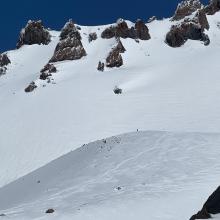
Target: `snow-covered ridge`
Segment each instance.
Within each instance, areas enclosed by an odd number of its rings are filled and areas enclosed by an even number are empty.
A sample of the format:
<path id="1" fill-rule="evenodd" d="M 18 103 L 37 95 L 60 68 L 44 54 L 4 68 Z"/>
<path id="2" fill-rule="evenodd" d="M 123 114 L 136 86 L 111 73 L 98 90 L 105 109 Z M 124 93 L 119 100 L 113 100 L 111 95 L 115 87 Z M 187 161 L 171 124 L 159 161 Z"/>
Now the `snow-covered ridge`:
<path id="1" fill-rule="evenodd" d="M 150 219 L 165 219 L 169 220 L 180 219 L 187 219 L 200 208 L 205 200 L 218 184 L 217 180 L 220 176 L 220 167 L 219 162 L 220 152 L 219 148 L 220 142 L 220 134 L 190 133 L 178 133 L 150 131 L 146 132 L 136 132 L 113 137 L 88 144 L 56 160 L 34 172 L 0 189 L 0 209 L 9 219 L 48 219 L 48 215 L 43 212 L 52 207 L 55 211 L 54 218 L 59 219 L 95 219 L 99 220 L 106 219 L 134 219 L 135 215 L 139 219 L 146 219 L 146 213 Z"/>

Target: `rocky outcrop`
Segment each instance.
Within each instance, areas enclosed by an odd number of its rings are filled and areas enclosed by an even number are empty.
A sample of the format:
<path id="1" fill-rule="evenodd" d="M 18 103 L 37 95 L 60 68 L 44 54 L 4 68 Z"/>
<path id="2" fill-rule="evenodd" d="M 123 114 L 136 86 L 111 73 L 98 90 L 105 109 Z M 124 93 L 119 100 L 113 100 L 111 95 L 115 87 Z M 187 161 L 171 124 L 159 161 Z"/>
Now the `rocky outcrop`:
<path id="1" fill-rule="evenodd" d="M 203 30 L 209 30 L 210 27 L 208 21 L 207 17 L 205 13 L 205 10 L 198 10 L 198 11 L 194 19 L 194 22 L 200 25 Z"/>
<path id="2" fill-rule="evenodd" d="M 199 10 L 198 11 L 194 17 L 195 18 L 190 19 L 188 18 L 184 19 L 184 21 L 177 25 L 173 25 L 170 30 L 167 34 L 166 36 L 166 40 L 165 40 L 168 45 L 172 47 L 179 47 L 183 45 L 187 40 L 196 40 L 203 41 L 204 45 L 208 45 L 210 42 L 209 37 L 204 32 L 205 29 L 209 30 L 209 24 L 205 13 L 203 9 Z"/>
<path id="3" fill-rule="evenodd" d="M 211 214 L 219 214 L 220 212 L 220 187 L 218 187 L 211 195 L 208 199 L 203 206 L 202 210 L 200 211 L 196 214 L 191 217 L 190 220 L 201 219 L 207 219 L 211 218 Z"/>
<path id="4" fill-rule="evenodd" d="M 103 72 L 104 70 L 105 64 L 100 61 L 99 61 L 98 65 L 97 70 Z"/>
<path id="5" fill-rule="evenodd" d="M 2 67 L 6 66 L 11 63 L 10 59 L 8 58 L 7 54 L 0 54 L 0 67 Z"/>
<path id="6" fill-rule="evenodd" d="M 60 37 L 60 41 L 56 47 L 55 50 L 54 54 L 50 61 L 51 62 L 56 62 L 66 60 L 75 60 L 80 59 L 84 56 L 86 56 L 86 52 L 81 42 L 81 36 L 74 24 L 71 20 L 68 22 L 67 22 L 61 32 Z"/>
<path id="7" fill-rule="evenodd" d="M 136 23 L 135 24 L 136 38 L 142 40 L 149 40 L 150 38 L 149 30 L 147 26 L 146 26 L 142 20 L 138 19 Z"/>
<path id="8" fill-rule="evenodd" d="M 115 67 L 119 67 L 123 65 L 123 60 L 121 54 L 122 53 L 124 53 L 126 51 L 121 41 L 119 40 L 121 39 L 117 39 L 117 44 L 108 55 L 106 59 L 106 66 L 111 68 Z"/>
<path id="9" fill-rule="evenodd" d="M 123 19 L 119 19 L 117 22 L 117 24 L 113 26 L 111 26 L 107 28 L 102 32 L 101 37 L 105 39 L 109 39 L 114 37 L 119 38 L 128 38 L 144 40 L 149 40 L 150 38 L 149 30 L 148 29 L 144 22 L 140 20 L 137 20 L 134 27 L 129 28 L 127 24 Z"/>
<path id="10" fill-rule="evenodd" d="M 180 20 L 186 17 L 187 16 L 191 15 L 191 14 L 199 9 L 201 9 L 203 5 L 201 4 L 200 0 L 185 0 L 178 4 L 178 5 L 174 15 L 172 18 L 172 20 Z"/>
<path id="11" fill-rule="evenodd" d="M 7 54 L 0 54 L 0 76 L 5 74 L 7 69 L 7 67 L 6 66 L 11 63 L 10 59 L 8 58 Z"/>
<path id="12" fill-rule="evenodd" d="M 51 208 L 45 211 L 47 212 L 44 213 L 48 214 L 51 214 L 55 212 L 55 210 Z"/>
<path id="13" fill-rule="evenodd" d="M 41 80 L 45 80 L 49 78 L 48 77 L 52 76 L 52 73 L 56 73 L 57 71 L 56 67 L 52 64 L 48 63 L 48 64 L 44 66 L 44 68 L 39 72 L 41 72 L 40 77 Z"/>
<path id="14" fill-rule="evenodd" d="M 88 39 L 89 43 L 93 41 L 97 40 L 97 35 L 95 31 L 94 33 L 90 33 Z"/>
<path id="15" fill-rule="evenodd" d="M 117 39 L 116 51 L 117 49 L 119 52 L 120 53 L 124 53 L 126 50 L 122 43 L 120 39 Z"/>
<path id="16" fill-rule="evenodd" d="M 78 38 L 76 39 L 81 40 L 81 36 L 73 21 L 70 19 L 64 26 L 61 31 L 60 38 L 60 40 L 64 40 L 68 38 Z"/>
<path id="17" fill-rule="evenodd" d="M 17 45 L 17 48 L 19 48 L 24 45 L 42 44 L 47 45 L 51 41 L 51 37 L 49 31 L 45 29 L 42 23 L 42 21 L 29 21 L 26 26 L 26 27 L 21 30 L 19 38 Z"/>
<path id="18" fill-rule="evenodd" d="M 220 0 L 210 0 L 210 1 L 209 5 L 206 6 L 204 10 L 205 10 L 205 12 L 209 15 L 213 15 L 217 12 L 220 11 Z"/>
<path id="19" fill-rule="evenodd" d="M 28 85 L 29 86 L 25 88 L 25 92 L 28 93 L 34 91 L 34 89 L 38 88 L 37 87 L 35 83 L 36 82 L 32 82 Z"/>

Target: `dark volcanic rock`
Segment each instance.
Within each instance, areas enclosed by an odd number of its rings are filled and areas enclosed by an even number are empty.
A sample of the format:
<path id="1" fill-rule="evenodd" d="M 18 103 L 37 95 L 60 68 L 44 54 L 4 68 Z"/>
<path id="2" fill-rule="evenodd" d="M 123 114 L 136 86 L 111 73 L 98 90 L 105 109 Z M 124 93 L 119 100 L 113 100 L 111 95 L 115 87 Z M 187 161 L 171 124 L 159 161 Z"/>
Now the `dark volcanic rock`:
<path id="1" fill-rule="evenodd" d="M 211 195 L 208 199 L 203 206 L 202 210 L 197 213 L 197 214 L 192 216 L 190 219 L 190 220 L 201 219 L 206 219 L 211 218 L 211 214 L 219 214 L 220 212 L 220 187 L 218 187 Z"/>
<path id="2" fill-rule="evenodd" d="M 53 57 L 51 58 L 50 62 L 55 62 L 67 60 L 75 60 L 80 59 L 84 56 L 86 56 L 86 52 L 82 45 L 81 41 L 76 38 L 72 38 L 68 37 L 67 39 L 63 40 L 60 41 L 56 47 Z"/>
<path id="3" fill-rule="evenodd" d="M 205 8 L 205 12 L 209 15 L 212 15 L 219 11 L 220 11 L 220 0 L 210 0 L 209 6 L 208 4 Z"/>
<path id="4" fill-rule="evenodd" d="M 7 54 L 0 54 L 0 67 L 6 66 L 11 63 L 10 59 L 8 58 Z"/>
<path id="5" fill-rule="evenodd" d="M 19 39 L 17 44 L 17 48 L 19 48 L 24 45 L 41 44 L 47 45 L 51 41 L 51 37 L 48 30 L 45 29 L 42 23 L 42 21 L 29 21 L 26 26 L 20 33 Z"/>
<path id="6" fill-rule="evenodd" d="M 48 63 L 48 64 L 44 66 L 44 68 L 40 71 L 41 73 L 40 78 L 41 80 L 45 80 L 48 79 L 49 76 L 52 76 L 52 73 L 58 72 L 57 71 L 56 67 L 52 64 Z"/>
<path id="7" fill-rule="evenodd" d="M 98 70 L 103 72 L 104 70 L 104 65 L 105 67 L 104 63 L 103 63 L 100 61 L 99 61 L 97 69 Z"/>
<path id="8" fill-rule="evenodd" d="M 54 213 L 56 211 L 53 209 L 48 209 L 48 211 L 47 209 L 45 213 L 48 214 Z"/>
<path id="9" fill-rule="evenodd" d="M 101 37 L 105 39 L 110 39 L 114 37 L 115 37 L 116 33 L 116 28 L 113 26 L 111 26 L 107 28 L 102 32 Z"/>
<path id="10" fill-rule="evenodd" d="M 97 40 L 97 35 L 94 31 L 94 33 L 90 33 L 88 38 L 89 42 L 91 42 Z"/>
<path id="11" fill-rule="evenodd" d="M 135 37 L 141 40 L 149 40 L 151 37 L 150 36 L 148 27 L 145 25 L 143 21 L 139 19 L 135 24 L 135 28 L 137 37 Z"/>
<path id="12" fill-rule="evenodd" d="M 51 62 L 56 62 L 66 60 L 75 60 L 80 59 L 84 56 L 86 56 L 86 52 L 81 42 L 81 36 L 80 34 L 71 20 L 68 22 L 67 22 L 61 32 L 60 39 L 60 41 L 56 47 L 55 50 L 54 54 L 50 61 Z"/>
<path id="13" fill-rule="evenodd" d="M 116 49 L 118 48 L 113 48 L 111 52 L 109 54 L 106 59 L 106 66 L 111 68 L 115 67 L 119 67 L 123 65 L 123 60 L 121 55 L 119 51 L 119 50 Z"/>
<path id="14" fill-rule="evenodd" d="M 38 87 L 36 86 L 35 82 L 31 82 L 27 88 L 25 88 L 25 92 L 29 93 L 30 92 L 31 92 Z"/>
<path id="15" fill-rule="evenodd" d="M 122 94 L 122 89 L 116 86 L 113 91 L 114 93 L 118 95 L 121 94 Z M 117 190 L 121 190 L 121 187 L 117 187 Z"/>
<path id="16" fill-rule="evenodd" d="M 64 26 L 61 31 L 60 38 L 60 40 L 63 40 L 69 38 L 67 37 L 72 38 L 78 38 L 76 39 L 81 40 L 81 36 L 78 30 L 72 20 L 70 19 Z"/>
<path id="17" fill-rule="evenodd" d="M 120 39 L 117 39 L 118 42 L 116 48 L 119 52 L 120 53 L 124 53 L 126 50 L 123 45 Z"/>
<path id="18" fill-rule="evenodd" d="M 203 30 L 205 30 L 203 29 L 209 30 L 210 27 L 208 21 L 205 11 L 206 10 L 198 10 L 197 15 L 196 13 L 195 19 L 196 21 L 194 22 L 198 22 Z"/>
<path id="19" fill-rule="evenodd" d="M 178 4 L 178 5 L 174 15 L 172 18 L 172 20 L 180 20 L 186 17 L 187 16 L 191 15 L 191 14 L 199 9 L 201 9 L 203 5 L 201 4 L 200 0 L 185 0 Z"/>
<path id="20" fill-rule="evenodd" d="M 105 39 L 109 39 L 114 37 L 119 38 L 128 38 L 145 40 L 149 40 L 150 38 L 149 31 L 147 27 L 144 23 L 143 21 L 139 20 L 136 22 L 135 27 L 133 27 L 129 28 L 126 22 L 122 19 L 118 19 L 117 23 L 115 26 L 111 26 L 107 28 L 102 32 L 101 37 Z"/>
<path id="21" fill-rule="evenodd" d="M 179 47 L 183 45 L 187 40 L 199 40 L 204 42 L 204 45 L 208 45 L 210 42 L 208 35 L 207 36 L 204 32 L 204 27 L 208 28 L 208 22 L 207 24 L 205 20 L 201 20 L 205 18 L 204 17 L 202 18 L 200 17 L 202 12 L 198 12 L 200 18 L 196 18 L 197 20 L 186 20 L 183 22 L 181 24 L 172 26 L 170 31 L 167 33 L 166 38 L 166 42 L 169 46 L 174 47 Z M 202 22 L 202 24 L 199 23 L 198 19 L 200 19 L 200 22 Z"/>

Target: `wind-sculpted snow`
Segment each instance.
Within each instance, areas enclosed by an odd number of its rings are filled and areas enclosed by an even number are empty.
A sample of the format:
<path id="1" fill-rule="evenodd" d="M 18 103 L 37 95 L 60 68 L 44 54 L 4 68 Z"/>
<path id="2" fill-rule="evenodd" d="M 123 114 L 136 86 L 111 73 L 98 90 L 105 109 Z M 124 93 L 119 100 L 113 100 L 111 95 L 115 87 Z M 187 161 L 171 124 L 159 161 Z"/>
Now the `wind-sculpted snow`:
<path id="1" fill-rule="evenodd" d="M 49 219 L 45 212 L 48 208 L 55 209 L 54 218 L 59 219 L 72 219 L 83 220 L 92 219 L 101 220 L 113 219 L 117 220 L 146 219 L 146 215 L 150 219 L 164 220 L 187 219 L 203 204 L 204 200 L 216 187 L 219 183 L 220 171 L 219 159 L 220 155 L 220 134 L 190 133 L 153 132 L 139 132 L 141 131 L 105 139 L 88 144 L 54 161 L 34 172 L 0 189 L 0 211 L 11 219 Z"/>

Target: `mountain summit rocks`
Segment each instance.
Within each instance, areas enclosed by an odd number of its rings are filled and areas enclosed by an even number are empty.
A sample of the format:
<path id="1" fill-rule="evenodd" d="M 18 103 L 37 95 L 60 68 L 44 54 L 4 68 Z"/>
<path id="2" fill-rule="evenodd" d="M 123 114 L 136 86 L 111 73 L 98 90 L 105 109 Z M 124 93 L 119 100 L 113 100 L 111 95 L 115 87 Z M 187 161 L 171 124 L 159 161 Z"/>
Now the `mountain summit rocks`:
<path id="1" fill-rule="evenodd" d="M 51 62 L 56 62 L 66 60 L 75 60 L 80 59 L 84 56 L 86 56 L 86 52 L 82 44 L 81 40 L 81 36 L 79 32 L 75 26 L 72 20 L 70 20 L 70 21 L 66 23 L 64 27 L 61 31 L 60 37 L 60 41 L 57 45 L 53 56 L 50 61 Z"/>
<path id="2" fill-rule="evenodd" d="M 201 2 L 199 1 L 201 0 L 185 0 L 178 4 L 177 8 L 173 17 L 172 16 L 172 20 L 180 20 L 186 17 L 187 16 L 191 15 L 192 13 L 197 11 L 197 10 L 202 8 L 203 6 Z"/>
<path id="3" fill-rule="evenodd" d="M 148 40 L 151 38 L 150 36 L 148 27 L 145 25 L 143 21 L 139 19 L 136 21 L 135 26 L 130 28 L 128 27 L 127 22 L 122 19 L 118 19 L 117 24 L 115 25 L 113 25 L 107 28 L 102 32 L 101 37 L 105 39 L 109 39 L 115 37 L 117 38 L 120 37 L 125 39 L 126 38 L 138 39 L 143 40 Z"/>
<path id="4" fill-rule="evenodd" d="M 51 39 L 51 38 L 50 34 L 48 30 L 43 27 L 42 21 L 33 21 L 29 20 L 26 26 L 26 27 L 21 30 L 19 38 L 17 45 L 16 44 L 17 49 L 24 45 L 42 44 L 46 45 L 50 43 Z"/>
<path id="5" fill-rule="evenodd" d="M 185 18 L 184 21 L 176 25 L 173 25 L 168 33 L 167 33 L 165 42 L 170 46 L 173 47 L 179 47 L 183 45 L 187 40 L 199 40 L 204 42 L 204 45 L 208 45 L 210 42 L 209 37 L 204 32 L 205 29 L 209 30 L 209 24 L 205 13 L 203 9 L 200 9 L 192 19 L 188 18 Z"/>

